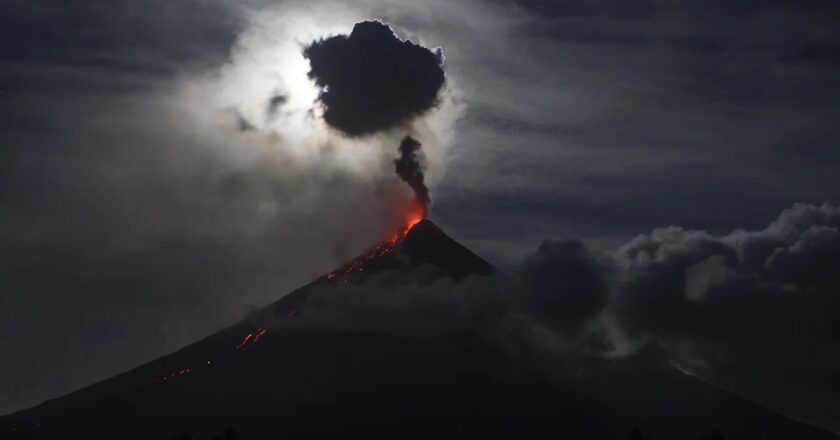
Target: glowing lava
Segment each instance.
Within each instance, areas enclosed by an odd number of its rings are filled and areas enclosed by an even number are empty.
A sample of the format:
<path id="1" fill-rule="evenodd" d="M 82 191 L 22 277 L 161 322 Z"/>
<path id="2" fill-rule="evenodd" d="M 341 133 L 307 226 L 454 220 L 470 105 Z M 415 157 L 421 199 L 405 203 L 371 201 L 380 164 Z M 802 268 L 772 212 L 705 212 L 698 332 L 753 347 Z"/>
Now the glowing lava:
<path id="1" fill-rule="evenodd" d="M 328 287 L 332 287 L 336 284 L 347 284 L 349 274 L 365 272 L 365 266 L 370 262 L 378 258 L 391 253 L 395 250 L 398 244 L 406 237 L 413 227 L 425 218 L 426 206 L 419 201 L 415 201 L 409 209 L 405 226 L 395 233 L 387 240 L 372 248 L 369 252 L 354 260 L 341 269 L 327 274 L 325 278 L 328 282 Z"/>
<path id="2" fill-rule="evenodd" d="M 253 337 L 252 343 L 257 343 L 263 335 L 264 335 L 268 332 L 264 329 L 259 329 L 255 334 L 254 339 Z"/>
<path id="3" fill-rule="evenodd" d="M 191 369 L 187 368 L 183 368 L 177 372 L 169 374 L 168 376 L 164 376 L 157 380 L 162 381 L 167 381 L 167 380 L 176 378 L 176 377 L 185 375 L 190 373 Z"/>
<path id="4" fill-rule="evenodd" d="M 412 203 L 407 214 L 406 226 L 403 233 L 403 237 L 414 226 L 425 218 L 427 213 L 427 209 L 426 205 L 416 199 Z"/>
<path id="5" fill-rule="evenodd" d="M 234 349 L 239 350 L 240 350 L 246 346 L 251 340 L 254 336 L 254 334 L 252 333 L 247 333 L 243 338 L 242 342 Z"/>
<path id="6" fill-rule="evenodd" d="M 255 331 L 256 332 L 251 333 L 247 333 L 243 338 L 239 345 L 237 345 L 235 349 L 238 351 L 243 349 L 250 344 L 253 344 L 259 341 L 261 337 L 267 333 L 266 329 L 260 328 Z"/>
<path id="7" fill-rule="evenodd" d="M 235 348 L 236 351 L 240 351 L 250 345 L 257 343 L 267 332 L 267 330 L 263 328 L 259 328 L 253 332 L 250 332 L 245 335 L 242 340 Z M 157 381 L 165 381 L 189 374 L 193 371 L 189 368 L 183 368 L 180 370 L 157 379 Z M 210 360 L 206 360 L 205 365 L 208 367 L 213 364 Z M 295 308 L 295 315 L 300 309 Z M 289 316 L 293 316 L 291 313 Z"/>

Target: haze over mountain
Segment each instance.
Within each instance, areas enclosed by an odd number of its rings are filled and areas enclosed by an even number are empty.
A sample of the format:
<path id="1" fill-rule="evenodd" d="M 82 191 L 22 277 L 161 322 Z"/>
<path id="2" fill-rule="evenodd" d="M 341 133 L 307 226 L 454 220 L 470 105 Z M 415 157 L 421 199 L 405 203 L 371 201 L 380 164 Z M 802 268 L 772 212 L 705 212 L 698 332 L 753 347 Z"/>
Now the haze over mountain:
<path id="1" fill-rule="evenodd" d="M 432 221 L 423 220 L 336 270 L 287 295 L 244 320 L 176 352 L 89 387 L 0 419 L 0 431 L 6 439 L 168 438 L 186 432 L 205 438 L 232 427 L 247 438 L 424 438 L 451 434 L 463 438 L 548 438 L 619 439 L 638 431 L 653 439 L 696 439 L 717 429 L 735 439 L 837 439 L 828 432 L 793 421 L 683 373 L 649 351 L 621 360 L 546 352 L 510 329 L 499 300 L 485 290 L 496 282 L 491 265 L 443 233 Z"/>

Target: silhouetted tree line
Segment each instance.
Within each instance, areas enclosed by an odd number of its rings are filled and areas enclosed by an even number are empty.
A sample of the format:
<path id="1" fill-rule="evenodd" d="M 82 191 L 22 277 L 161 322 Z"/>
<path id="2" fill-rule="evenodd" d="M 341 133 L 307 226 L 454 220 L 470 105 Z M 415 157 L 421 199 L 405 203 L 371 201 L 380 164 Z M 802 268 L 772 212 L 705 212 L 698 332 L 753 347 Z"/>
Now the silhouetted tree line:
<path id="1" fill-rule="evenodd" d="M 216 435 L 210 438 L 210 440 L 246 440 L 246 437 L 241 434 L 237 431 L 231 428 L 226 428 L 220 435 Z M 639 427 L 632 427 L 626 431 L 622 439 L 623 440 L 645 440 L 646 438 Z M 712 431 L 702 436 L 699 440 L 726 440 L 725 435 L 717 429 L 713 429 Z M 190 432 L 182 432 L 172 437 L 172 440 L 200 440 L 200 438 Z"/>
<path id="2" fill-rule="evenodd" d="M 210 437 L 210 440 L 247 440 L 245 436 L 241 434 L 233 428 L 228 428 L 223 430 L 221 434 Z M 199 440 L 201 438 L 190 432 L 182 432 L 172 437 L 172 440 Z"/>
<path id="3" fill-rule="evenodd" d="M 623 440 L 645 440 L 642 431 L 639 427 L 634 427 L 627 430 L 624 435 Z M 700 440 L 726 440 L 726 438 L 722 432 L 717 429 L 713 429 L 712 431 L 702 436 Z"/>

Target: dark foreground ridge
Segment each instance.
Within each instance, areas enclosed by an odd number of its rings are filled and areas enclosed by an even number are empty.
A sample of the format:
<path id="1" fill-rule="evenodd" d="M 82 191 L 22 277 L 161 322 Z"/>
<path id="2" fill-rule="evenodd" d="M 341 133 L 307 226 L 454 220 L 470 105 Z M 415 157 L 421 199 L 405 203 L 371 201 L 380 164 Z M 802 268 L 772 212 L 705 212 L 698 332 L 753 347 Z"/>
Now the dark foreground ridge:
<path id="1" fill-rule="evenodd" d="M 347 285 L 363 290 L 368 276 L 388 271 L 408 277 L 416 271 L 454 279 L 491 274 L 493 267 L 425 220 L 404 233 L 378 245 L 341 268 L 280 299 L 254 316 L 167 356 L 68 395 L 0 419 L 0 439 L 135 439 L 212 438 L 231 427 L 248 439 L 417 438 L 686 439 L 700 440 L 717 428 L 728 439 L 838 439 L 826 431 L 792 421 L 645 356 L 621 360 L 578 359 L 541 368 L 532 355 L 500 347 L 482 330 L 466 322 L 463 327 L 435 332 L 412 332 L 334 329 L 306 325 L 307 297 L 315 290 L 321 293 Z"/>

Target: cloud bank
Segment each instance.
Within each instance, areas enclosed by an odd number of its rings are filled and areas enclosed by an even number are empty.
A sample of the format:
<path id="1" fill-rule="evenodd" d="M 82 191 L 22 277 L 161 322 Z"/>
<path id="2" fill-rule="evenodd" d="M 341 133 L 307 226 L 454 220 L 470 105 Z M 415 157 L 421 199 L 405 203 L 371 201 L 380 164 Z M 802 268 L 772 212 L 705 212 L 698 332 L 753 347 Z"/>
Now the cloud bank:
<path id="1" fill-rule="evenodd" d="M 568 356 L 624 357 L 643 352 L 660 356 L 678 368 L 796 418 L 828 426 L 840 416 L 840 385 L 836 373 L 840 368 L 840 294 L 840 208 L 828 204 L 814 205 L 797 204 L 785 210 L 765 228 L 751 231 L 737 230 L 723 236 L 677 227 L 658 228 L 629 241 L 610 254 L 591 250 L 577 240 L 546 241 L 525 257 L 516 272 L 485 277 L 468 277 L 462 284 L 434 278 L 431 268 L 406 284 L 405 274 L 387 274 L 372 278 L 362 286 L 316 293 L 304 308 L 315 325 L 361 327 L 383 331 L 440 331 L 467 324 L 484 326 L 492 340 L 503 345 L 530 345 L 525 353 L 553 352 Z"/>

